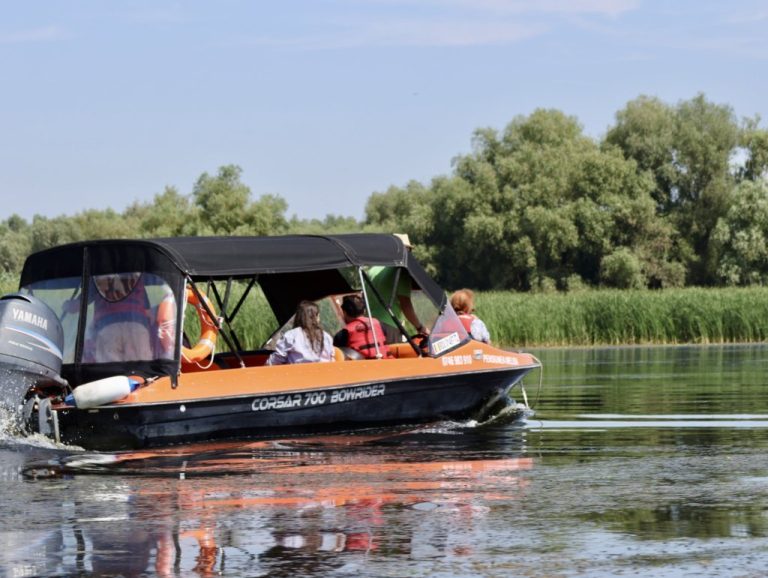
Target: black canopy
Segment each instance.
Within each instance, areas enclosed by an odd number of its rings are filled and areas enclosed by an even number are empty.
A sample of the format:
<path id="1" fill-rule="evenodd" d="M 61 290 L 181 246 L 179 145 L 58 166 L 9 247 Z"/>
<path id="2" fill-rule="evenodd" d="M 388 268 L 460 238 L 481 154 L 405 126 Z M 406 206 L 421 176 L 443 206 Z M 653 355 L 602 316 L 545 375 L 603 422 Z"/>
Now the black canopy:
<path id="1" fill-rule="evenodd" d="M 384 234 L 348 234 L 344 235 L 302 235 L 263 237 L 189 237 L 133 240 L 107 240 L 87 241 L 65 245 L 38 252 L 28 257 L 21 276 L 21 286 L 45 279 L 80 276 L 87 261 L 90 274 L 140 270 L 169 275 L 180 273 L 195 280 L 239 278 L 276 274 L 287 279 L 295 278 L 292 274 L 331 270 L 354 266 L 390 266 L 406 268 L 411 276 L 437 306 L 443 307 L 445 298 L 444 292 L 428 275 L 396 236 Z"/>
<path id="2" fill-rule="evenodd" d="M 197 237 L 129 240 L 98 240 L 67 244 L 30 255 L 25 262 L 20 281 L 22 289 L 44 281 L 70 278 L 82 280 L 82 287 L 94 275 L 142 271 L 162 277 L 181 303 L 188 278 L 195 283 L 220 280 L 256 278 L 278 321 L 282 324 L 292 315 L 300 299 L 314 300 L 329 295 L 350 292 L 352 288 L 340 269 L 363 266 L 379 266 L 402 267 L 440 310 L 446 306 L 445 293 L 428 275 L 396 236 L 381 234 L 349 234 L 330 236 L 221 237 Z M 150 375 L 166 374 L 173 376 L 177 374 L 180 355 L 178 343 L 174 359 L 160 359 L 136 361 L 129 363 L 81 363 L 78 352 L 75 363 L 63 365 L 62 375 L 72 383 L 77 384 L 127 371 Z M 82 352 L 84 325 L 80 325 L 77 349 Z M 177 311 L 177 327 L 182 327 L 183 309 Z"/>

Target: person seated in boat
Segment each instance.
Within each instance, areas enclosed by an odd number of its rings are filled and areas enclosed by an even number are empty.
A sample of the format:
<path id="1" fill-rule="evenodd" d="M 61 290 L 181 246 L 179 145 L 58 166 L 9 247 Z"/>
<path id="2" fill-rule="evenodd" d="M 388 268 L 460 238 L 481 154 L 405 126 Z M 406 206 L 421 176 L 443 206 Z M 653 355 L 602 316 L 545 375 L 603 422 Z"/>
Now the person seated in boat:
<path id="1" fill-rule="evenodd" d="M 167 284 L 163 304 L 173 300 L 173 316 L 163 320 L 153 318 L 144 274 L 140 272 L 93 275 L 91 289 L 88 293 L 88 303 L 93 306 L 88 318 L 87 336 L 84 346 L 83 361 L 87 363 L 98 363 L 120 361 L 148 360 L 158 357 L 168 359 L 172 358 L 175 321 L 175 302 Z M 79 297 L 65 303 L 65 312 L 72 313 L 79 309 Z M 153 340 L 153 332 L 158 334 Z"/>
<path id="2" fill-rule="evenodd" d="M 335 353 L 331 336 L 323 330 L 320 320 L 319 308 L 316 303 L 309 301 L 301 301 L 297 308 L 294 320 L 294 327 L 283 335 L 275 345 L 275 349 L 266 362 L 267 365 L 276 365 L 311 362 L 326 362 L 333 361 Z"/>
<path id="3" fill-rule="evenodd" d="M 341 308 L 346 325 L 334 337 L 334 346 L 342 348 L 350 348 L 358 352 L 366 359 L 391 357 L 382 328 L 378 319 L 365 315 L 365 307 L 363 299 L 358 295 L 347 295 L 342 299 Z"/>
<path id="4" fill-rule="evenodd" d="M 92 325 L 93 337 L 90 354 L 95 362 L 104 362 L 152 359 L 153 355 L 150 328 L 150 307 L 141 273 L 133 273 L 100 275 L 94 276 L 93 280 L 96 290 L 93 294 L 93 310 Z"/>
<path id="5" fill-rule="evenodd" d="M 490 335 L 485 323 L 474 314 L 474 293 L 469 289 L 462 289 L 453 293 L 450 299 L 451 305 L 462 324 L 469 334 L 471 338 L 481 342 L 490 343 Z"/>
<path id="6" fill-rule="evenodd" d="M 402 321 L 403 317 L 415 327 L 418 334 L 426 335 L 430 332 L 420 321 L 411 300 L 411 281 L 409 275 L 402 269 L 397 277 L 398 267 L 373 266 L 369 271 L 371 282 L 384 301 L 391 309 L 395 317 Z M 403 341 L 403 336 L 395 321 L 389 313 L 384 303 L 380 303 L 378 299 L 373 299 L 370 304 L 371 315 L 380 320 L 388 343 L 399 343 Z M 412 246 L 407 234 L 395 234 L 402 242 L 407 251 L 412 251 Z M 395 287 L 395 278 L 398 282 Z"/>

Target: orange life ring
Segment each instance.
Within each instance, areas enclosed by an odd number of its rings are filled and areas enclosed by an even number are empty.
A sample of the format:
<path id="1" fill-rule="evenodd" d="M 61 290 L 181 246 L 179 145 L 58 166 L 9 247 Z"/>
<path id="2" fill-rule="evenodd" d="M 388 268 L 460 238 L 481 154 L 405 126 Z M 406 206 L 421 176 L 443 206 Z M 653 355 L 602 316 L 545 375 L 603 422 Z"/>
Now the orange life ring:
<path id="1" fill-rule="evenodd" d="M 197 363 L 212 355 L 215 351 L 216 341 L 218 333 L 218 328 L 216 323 L 209 315 L 205 307 L 201 304 L 195 291 L 188 287 L 186 291 L 186 302 L 196 308 L 201 327 L 200 334 L 200 339 L 194 347 L 190 348 L 182 346 L 182 356 L 187 362 Z M 201 294 L 204 301 L 209 310 L 215 314 L 215 310 L 210 300 L 203 294 Z"/>
<path id="2" fill-rule="evenodd" d="M 169 292 L 163 299 L 158 306 L 156 317 L 157 321 L 157 336 L 159 345 L 161 350 L 160 353 L 163 357 L 171 358 L 174 352 L 176 315 L 176 304 L 173 294 Z"/>

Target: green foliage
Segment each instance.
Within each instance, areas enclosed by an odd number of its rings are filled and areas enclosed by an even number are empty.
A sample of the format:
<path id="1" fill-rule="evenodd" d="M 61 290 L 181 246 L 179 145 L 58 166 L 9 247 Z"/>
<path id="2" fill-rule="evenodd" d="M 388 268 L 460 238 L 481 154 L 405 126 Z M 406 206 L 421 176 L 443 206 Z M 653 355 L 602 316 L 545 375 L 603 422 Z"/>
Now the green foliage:
<path id="1" fill-rule="evenodd" d="M 10 293 L 16 292 L 18 290 L 19 282 L 17 276 L 11 273 L 7 272 L 0 272 L 0 295 L 4 295 Z"/>
<path id="2" fill-rule="evenodd" d="M 166 187 L 163 193 L 156 195 L 151 203 L 141 204 L 134 204 L 127 209 L 125 214 L 129 218 L 139 223 L 137 234 L 142 237 L 171 237 L 196 235 L 200 228 L 200 208 L 192 203 L 190 198 L 182 195 L 173 187 Z"/>
<path id="3" fill-rule="evenodd" d="M 632 251 L 625 247 L 620 247 L 610 254 L 604 257 L 601 264 L 601 279 L 606 285 L 623 289 L 638 289 L 643 288 L 646 284 L 646 280 L 643 274 L 640 261 Z"/>
<path id="4" fill-rule="evenodd" d="M 323 219 L 302 220 L 295 216 L 289 222 L 287 232 L 297 234 L 339 234 L 360 232 L 360 224 L 355 218 L 336 215 L 328 215 Z"/>
<path id="5" fill-rule="evenodd" d="M 716 223 L 728 210 L 730 192 L 735 185 L 735 173 L 753 179 L 761 167 L 761 135 L 755 120 L 740 128 L 731 107 L 708 102 L 702 93 L 690 100 L 681 102 L 672 107 L 654 98 L 641 96 L 616 114 L 617 124 L 608 131 L 604 144 L 618 147 L 626 157 L 637 161 L 639 169 L 652 173 L 655 183 L 653 196 L 657 203 L 658 213 L 673 223 L 677 233 L 675 246 L 670 247 L 673 262 L 683 262 L 690 284 L 712 284 L 716 282 L 717 256 L 710 241 Z M 748 167 L 731 169 L 731 160 L 740 142 L 753 144 L 754 152 L 748 159 Z M 753 136 L 750 140 L 742 135 L 748 127 Z"/>
<path id="6" fill-rule="evenodd" d="M 755 284 L 764 285 L 768 284 L 768 183 L 763 182 L 744 181 L 736 187 L 731 205 L 728 211 L 718 222 L 713 235 L 712 242 L 720 258 L 717 268 L 718 277 L 727 285 L 741 286 Z"/>
<path id="7" fill-rule="evenodd" d="M 429 189 L 410 183 L 407 189 L 390 188 L 386 193 L 374 195 L 367 208 L 367 224 L 409 232 L 423 251 L 420 255 L 439 273 L 439 280 L 448 286 L 468 285 L 482 289 L 548 290 L 551 286 L 562 288 L 573 283 L 574 275 L 592 284 L 598 284 L 600 262 L 619 247 L 631 247 L 642 268 L 643 276 L 661 286 L 674 284 L 666 272 L 671 267 L 672 227 L 657 215 L 651 194 L 654 184 L 649 174 L 641 171 L 616 148 L 602 148 L 584 135 L 576 119 L 553 110 L 536 110 L 531 116 L 515 118 L 500 136 L 490 128 L 475 132 L 472 154 L 455 159 L 455 176 L 435 179 Z"/>
<path id="8" fill-rule="evenodd" d="M 198 234 L 205 235 L 259 235 L 278 234 L 287 230 L 287 222 L 284 216 L 287 206 L 283 199 L 270 195 L 265 195 L 255 202 L 250 201 L 250 189 L 240 181 L 241 169 L 234 165 L 227 165 L 220 168 L 217 175 L 213 177 L 205 173 L 199 178 L 193 189 L 192 196 L 196 205 L 199 209 L 200 227 Z"/>
<path id="9" fill-rule="evenodd" d="M 652 195 L 661 209 L 669 209 L 673 202 L 673 193 L 677 175 L 674 156 L 675 125 L 673 109 L 656 98 L 645 96 L 641 96 L 627 104 L 625 108 L 616 114 L 616 125 L 609 130 L 605 138 L 605 144 L 617 147 L 622 150 L 626 157 L 635 160 L 640 171 L 646 171 L 653 176 L 655 183 Z"/>
<path id="10" fill-rule="evenodd" d="M 741 142 L 742 146 L 745 150 L 747 157 L 743 167 L 738 173 L 742 179 L 754 181 L 763 178 L 768 177 L 768 130 L 759 128 L 759 118 L 747 119 L 741 138 Z"/>

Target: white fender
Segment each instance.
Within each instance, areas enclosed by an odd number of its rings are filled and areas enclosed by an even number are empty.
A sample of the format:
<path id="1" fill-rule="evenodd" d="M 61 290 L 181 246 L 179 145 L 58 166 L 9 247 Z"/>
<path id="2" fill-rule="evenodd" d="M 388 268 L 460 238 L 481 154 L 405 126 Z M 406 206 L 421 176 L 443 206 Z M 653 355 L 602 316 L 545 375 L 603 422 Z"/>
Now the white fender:
<path id="1" fill-rule="evenodd" d="M 74 388 L 73 393 L 66 398 L 64 402 L 73 403 L 77 408 L 85 409 L 108 404 L 116 401 L 125 397 L 133 391 L 138 386 L 138 382 L 125 376 L 114 376 L 80 385 Z"/>

